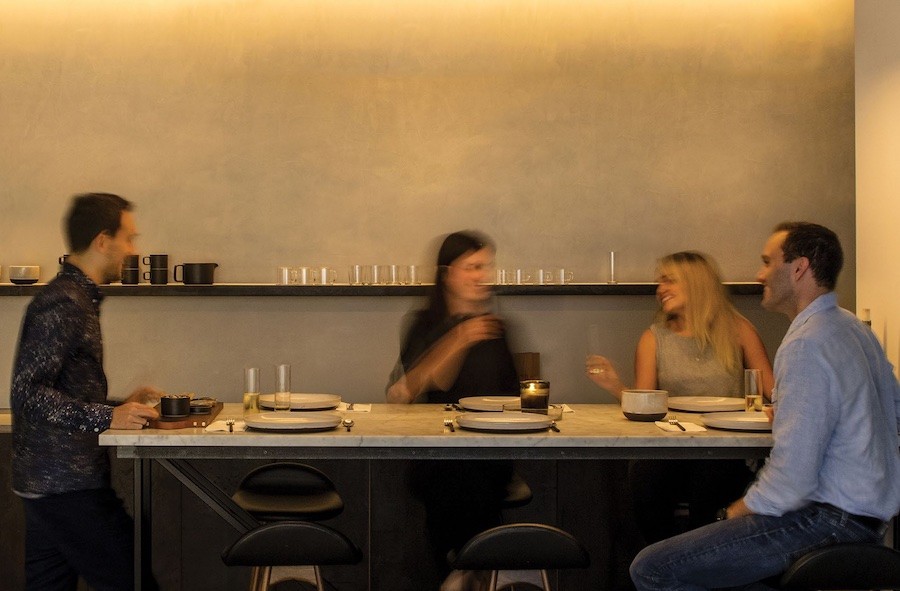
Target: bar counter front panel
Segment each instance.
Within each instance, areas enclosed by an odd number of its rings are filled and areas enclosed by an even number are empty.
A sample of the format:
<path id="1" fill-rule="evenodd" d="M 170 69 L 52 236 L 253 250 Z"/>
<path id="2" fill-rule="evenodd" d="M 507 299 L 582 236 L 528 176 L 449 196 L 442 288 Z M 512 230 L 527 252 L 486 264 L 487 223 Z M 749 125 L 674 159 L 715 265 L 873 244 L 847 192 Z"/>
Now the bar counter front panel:
<path id="1" fill-rule="evenodd" d="M 202 427 L 176 430 L 147 429 L 139 431 L 110 430 L 100 434 L 100 445 L 115 447 L 117 456 L 134 460 L 134 507 L 141 512 L 135 530 L 137 574 L 151 565 L 151 462 L 157 462 L 240 533 L 251 529 L 257 522 L 233 503 L 229 495 L 208 478 L 192 460 L 409 460 L 426 459 L 449 460 L 469 459 L 562 460 L 569 461 L 631 459 L 637 458 L 684 459 L 764 458 L 772 444 L 771 433 L 708 430 L 704 432 L 665 432 L 653 424 L 626 420 L 617 404 L 578 404 L 558 422 L 559 431 L 497 433 L 446 429 L 444 420 L 461 414 L 458 410 L 446 410 L 444 405 L 419 404 L 411 405 L 373 404 L 370 412 L 353 411 L 340 413 L 355 422 L 351 430 L 341 427 L 325 432 L 283 432 L 279 431 L 205 432 Z M 228 402 L 216 420 L 241 419 L 242 405 Z M 698 415 L 680 413 L 680 420 L 701 423 Z M 368 494 L 371 498 L 371 479 L 379 476 L 368 469 Z M 370 590 L 373 575 L 371 558 L 367 555 Z M 372 532 L 366 534 L 371 543 Z"/>

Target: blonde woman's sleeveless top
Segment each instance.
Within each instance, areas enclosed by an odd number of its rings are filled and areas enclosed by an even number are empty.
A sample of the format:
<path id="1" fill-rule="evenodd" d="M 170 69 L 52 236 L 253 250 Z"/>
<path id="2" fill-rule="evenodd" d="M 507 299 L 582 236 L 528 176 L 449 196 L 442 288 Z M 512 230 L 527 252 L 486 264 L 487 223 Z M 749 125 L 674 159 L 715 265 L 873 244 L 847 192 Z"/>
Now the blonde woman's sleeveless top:
<path id="1" fill-rule="evenodd" d="M 656 353 L 658 384 L 659 389 L 667 390 L 670 396 L 692 396 L 696 395 L 723 396 L 742 396 L 743 386 L 743 371 L 741 367 L 734 372 L 729 373 L 716 357 L 711 346 L 702 352 L 694 338 L 677 335 L 663 325 L 653 324 L 650 329 L 656 340 L 657 349 Z"/>

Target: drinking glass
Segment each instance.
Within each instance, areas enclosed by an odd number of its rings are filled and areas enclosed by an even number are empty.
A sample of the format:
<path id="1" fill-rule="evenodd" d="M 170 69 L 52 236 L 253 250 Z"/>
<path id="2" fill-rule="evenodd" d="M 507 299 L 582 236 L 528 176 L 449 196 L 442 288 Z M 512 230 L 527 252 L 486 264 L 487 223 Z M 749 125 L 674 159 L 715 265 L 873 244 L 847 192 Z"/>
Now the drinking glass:
<path id="1" fill-rule="evenodd" d="M 574 273 L 566 268 L 559 268 L 554 271 L 554 278 L 557 283 L 564 285 L 573 281 L 574 277 Z"/>
<path id="2" fill-rule="evenodd" d="M 349 281 L 350 285 L 365 285 L 369 283 L 370 265 L 351 265 L 349 269 Z"/>
<path id="3" fill-rule="evenodd" d="M 246 415 L 260 412 L 259 405 L 259 368 L 245 368 L 244 384 L 243 407 L 243 414 Z"/>
<path id="4" fill-rule="evenodd" d="M 419 268 L 415 265 L 408 265 L 404 267 L 403 280 L 405 284 L 412 285 L 421 284 L 421 278 Z"/>
<path id="5" fill-rule="evenodd" d="M 751 412 L 762 411 L 763 406 L 763 391 L 761 377 L 761 371 L 758 369 L 744 369 L 744 386 L 745 408 L 746 412 Z"/>
<path id="6" fill-rule="evenodd" d="M 274 399 L 276 411 L 290 411 L 291 374 L 291 366 L 288 364 L 281 364 L 276 367 L 276 389 Z"/>
<path id="7" fill-rule="evenodd" d="M 291 284 L 292 268 L 288 266 L 281 266 L 277 267 L 276 276 L 276 283 L 280 285 L 286 285 Z"/>

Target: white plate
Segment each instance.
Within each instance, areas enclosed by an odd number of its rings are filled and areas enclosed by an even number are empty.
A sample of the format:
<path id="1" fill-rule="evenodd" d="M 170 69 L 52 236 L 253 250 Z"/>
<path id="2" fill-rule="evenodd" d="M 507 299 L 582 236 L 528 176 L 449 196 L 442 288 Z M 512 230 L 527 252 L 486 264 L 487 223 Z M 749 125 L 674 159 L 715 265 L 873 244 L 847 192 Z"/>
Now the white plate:
<path id="1" fill-rule="evenodd" d="M 298 413 L 282 412 L 265 412 L 254 415 L 248 415 L 245 419 L 245 424 L 249 427 L 257 429 L 282 430 L 322 430 L 336 428 L 341 422 L 342 416 L 333 412 Z"/>
<path id="2" fill-rule="evenodd" d="M 701 415 L 701 418 L 707 427 L 730 430 L 753 431 L 771 431 L 771 425 L 766 414 L 762 412 L 749 412 L 742 411 L 738 412 L 718 412 Z"/>
<path id="3" fill-rule="evenodd" d="M 745 403 L 743 398 L 714 396 L 679 396 L 668 398 L 668 409 L 693 412 L 706 412 L 739 411 L 744 410 Z"/>
<path id="4" fill-rule="evenodd" d="M 290 406 L 291 410 L 327 410 L 336 408 L 341 403 L 341 396 L 333 394 L 319 394 L 291 393 L 290 397 L 291 401 Z M 275 408 L 274 394 L 264 394 L 259 396 L 259 403 L 261 408 Z"/>
<path id="5" fill-rule="evenodd" d="M 498 414 L 464 414 L 456 417 L 457 424 L 464 429 L 494 431 L 527 431 L 546 430 L 551 426 L 551 419 L 546 415 L 533 413 L 513 412 L 503 412 Z"/>
<path id="6" fill-rule="evenodd" d="M 481 411 L 502 412 L 504 405 L 513 406 L 511 405 L 520 406 L 520 396 L 480 396 L 478 397 L 468 397 L 459 399 L 459 406 L 468 410 Z"/>

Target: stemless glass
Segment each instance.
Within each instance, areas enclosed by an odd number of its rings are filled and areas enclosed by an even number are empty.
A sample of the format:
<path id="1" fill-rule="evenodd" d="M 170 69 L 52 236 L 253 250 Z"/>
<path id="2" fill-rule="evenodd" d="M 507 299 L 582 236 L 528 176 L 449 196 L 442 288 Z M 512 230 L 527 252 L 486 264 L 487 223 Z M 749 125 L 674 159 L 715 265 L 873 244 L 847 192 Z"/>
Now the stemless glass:
<path id="1" fill-rule="evenodd" d="M 763 391 L 761 377 L 761 371 L 758 369 L 744 369 L 744 386 L 745 408 L 747 412 L 763 411 Z"/>
<path id="2" fill-rule="evenodd" d="M 243 415 L 259 413 L 259 368 L 245 368 L 243 403 Z"/>
<path id="3" fill-rule="evenodd" d="M 289 364 L 281 364 L 276 367 L 276 389 L 274 398 L 275 408 L 276 411 L 290 411 L 291 367 Z"/>

